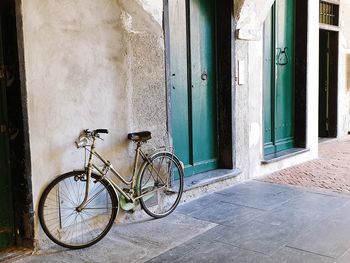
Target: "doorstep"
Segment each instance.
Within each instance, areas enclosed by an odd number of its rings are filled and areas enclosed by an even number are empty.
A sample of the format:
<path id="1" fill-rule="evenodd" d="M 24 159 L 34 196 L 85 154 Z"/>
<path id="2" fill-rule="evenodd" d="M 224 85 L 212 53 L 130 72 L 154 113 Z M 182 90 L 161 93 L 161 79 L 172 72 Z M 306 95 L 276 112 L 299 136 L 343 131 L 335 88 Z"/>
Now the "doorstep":
<path id="1" fill-rule="evenodd" d="M 297 155 L 310 151 L 310 149 L 306 148 L 294 148 L 290 149 L 278 152 L 273 154 L 267 155 L 263 158 L 265 159 L 260 162 L 263 164 L 267 164 L 280 161 L 281 160 L 289 158 L 293 156 Z"/>
<path id="2" fill-rule="evenodd" d="M 184 183 L 184 192 L 188 191 L 193 190 L 197 188 L 203 187 L 216 183 L 220 183 L 221 181 L 225 181 L 236 177 L 242 172 L 238 169 L 217 169 L 207 172 L 198 174 L 188 177 L 185 178 Z"/>
<path id="3" fill-rule="evenodd" d="M 28 248 L 20 247 L 13 247 L 3 250 L 0 251 L 0 262 L 12 262 L 16 260 L 18 260 L 22 258 L 30 255 L 33 254 L 33 250 Z"/>

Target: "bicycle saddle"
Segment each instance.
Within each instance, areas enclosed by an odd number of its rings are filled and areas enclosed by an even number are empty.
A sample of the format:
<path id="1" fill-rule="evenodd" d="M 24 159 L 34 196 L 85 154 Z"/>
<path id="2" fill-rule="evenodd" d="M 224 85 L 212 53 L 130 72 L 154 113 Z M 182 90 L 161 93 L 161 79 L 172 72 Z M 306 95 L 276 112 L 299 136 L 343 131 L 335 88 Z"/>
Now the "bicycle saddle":
<path id="1" fill-rule="evenodd" d="M 128 139 L 136 142 L 145 142 L 153 137 L 151 137 L 151 132 L 147 131 L 141 131 L 143 132 L 129 133 L 128 135 Z"/>

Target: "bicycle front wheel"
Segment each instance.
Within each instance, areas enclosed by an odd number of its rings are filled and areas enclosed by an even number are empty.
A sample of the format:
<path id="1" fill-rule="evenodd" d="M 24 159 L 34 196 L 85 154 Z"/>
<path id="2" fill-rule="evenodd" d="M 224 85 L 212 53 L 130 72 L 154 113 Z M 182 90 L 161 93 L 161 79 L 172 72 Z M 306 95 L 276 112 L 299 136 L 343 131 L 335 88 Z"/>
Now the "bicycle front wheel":
<path id="1" fill-rule="evenodd" d="M 184 176 L 183 169 L 178 159 L 170 152 L 159 152 L 150 158 L 152 163 L 147 163 L 144 168 L 140 173 L 138 184 L 139 189 L 138 193 L 140 197 L 140 203 L 145 212 L 152 217 L 157 218 L 165 217 L 174 211 L 180 200 L 183 190 Z"/>
<path id="2" fill-rule="evenodd" d="M 105 236 L 112 226 L 117 213 L 118 205 L 118 201 L 115 193 L 111 185 L 105 180 L 101 180 L 98 175 L 92 174 L 89 184 L 89 194 L 87 203 L 82 209 L 78 209 L 84 198 L 87 181 L 86 171 L 73 171 L 60 176 L 50 183 L 44 191 L 39 202 L 39 219 L 42 227 L 47 236 L 55 243 L 66 248 L 75 249 L 85 248 L 94 244 L 100 240 Z"/>

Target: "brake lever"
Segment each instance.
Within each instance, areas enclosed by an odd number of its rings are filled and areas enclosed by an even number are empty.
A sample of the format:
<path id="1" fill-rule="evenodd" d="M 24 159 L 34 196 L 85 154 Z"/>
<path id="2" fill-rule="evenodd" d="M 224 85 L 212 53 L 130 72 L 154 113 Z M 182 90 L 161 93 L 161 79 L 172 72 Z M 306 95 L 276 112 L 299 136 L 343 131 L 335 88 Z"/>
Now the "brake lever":
<path id="1" fill-rule="evenodd" d="M 97 134 L 96 133 L 95 137 L 103 141 L 105 140 L 99 136 L 101 135 Z"/>

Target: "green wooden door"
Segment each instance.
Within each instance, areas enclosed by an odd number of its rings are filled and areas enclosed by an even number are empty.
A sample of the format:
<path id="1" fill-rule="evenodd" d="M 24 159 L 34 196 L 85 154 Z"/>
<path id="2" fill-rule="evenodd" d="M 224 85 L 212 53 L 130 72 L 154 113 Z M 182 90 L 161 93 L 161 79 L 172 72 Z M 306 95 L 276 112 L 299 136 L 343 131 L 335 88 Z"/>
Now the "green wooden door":
<path id="1" fill-rule="evenodd" d="M 175 0 L 169 2 L 170 46 L 170 58 L 171 80 L 172 131 L 175 149 L 176 153 L 185 165 L 185 175 L 188 176 L 217 168 L 217 132 L 216 99 L 215 36 L 215 21 L 214 10 L 215 12 L 214 0 Z"/>
<path id="2" fill-rule="evenodd" d="M 4 63 L 3 56 L 3 52 L 1 23 L 2 17 L 0 11 L 0 249 L 2 249 L 11 246 L 14 242 L 13 227 L 13 223 L 11 187 L 10 177 L 9 170 L 9 148 L 8 137 L 6 131 L 5 125 L 7 121 L 6 93 L 3 67 Z"/>
<path id="3" fill-rule="evenodd" d="M 264 124 L 264 151 L 265 155 L 274 153 L 294 147 L 294 16 L 294 0 L 277 0 L 274 5 L 265 23 L 264 30 Z"/>

